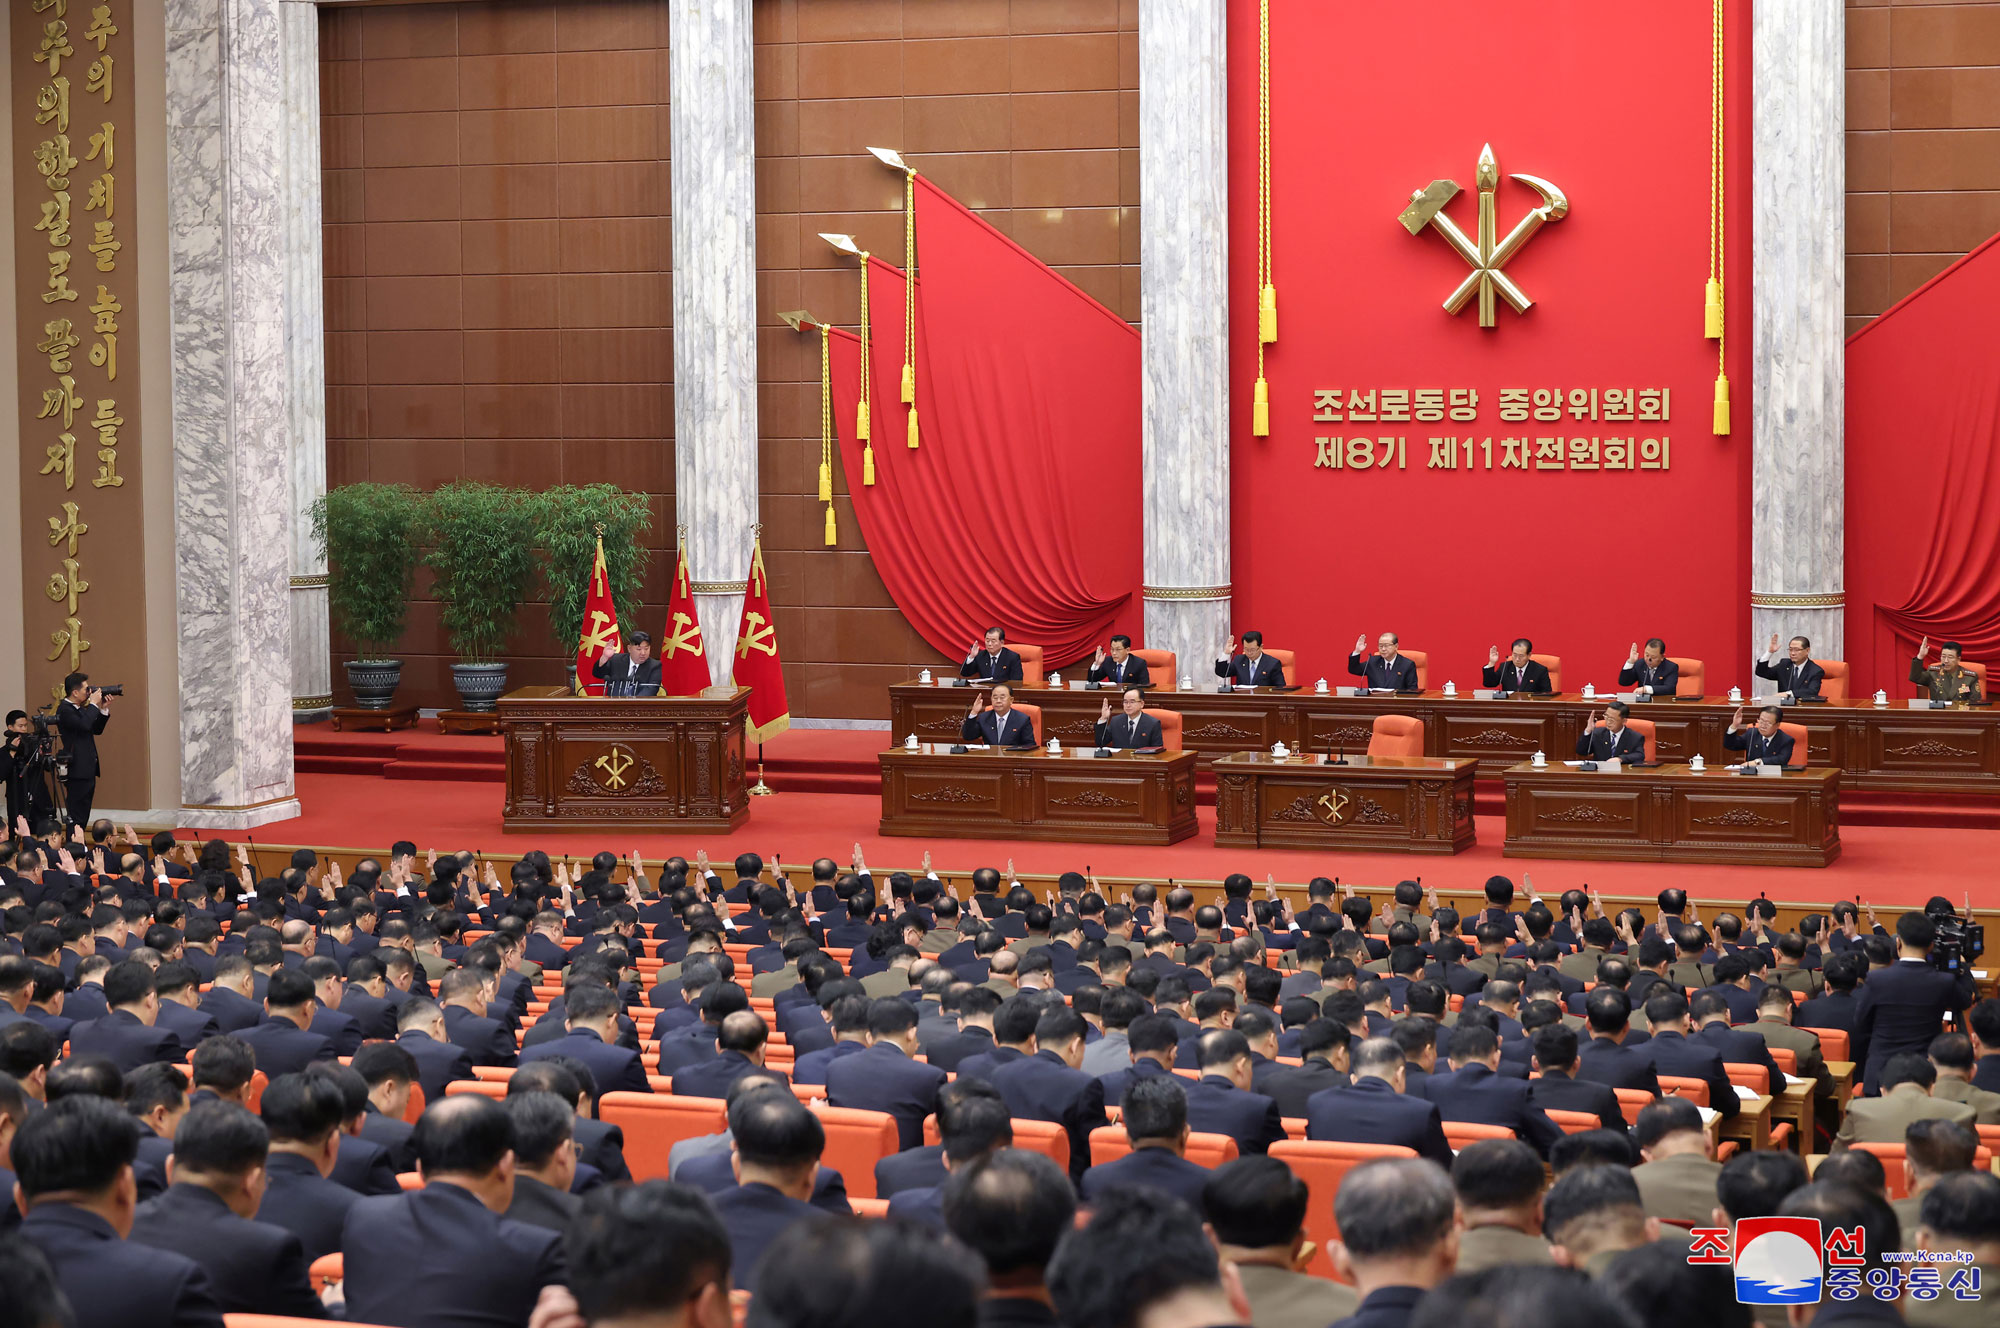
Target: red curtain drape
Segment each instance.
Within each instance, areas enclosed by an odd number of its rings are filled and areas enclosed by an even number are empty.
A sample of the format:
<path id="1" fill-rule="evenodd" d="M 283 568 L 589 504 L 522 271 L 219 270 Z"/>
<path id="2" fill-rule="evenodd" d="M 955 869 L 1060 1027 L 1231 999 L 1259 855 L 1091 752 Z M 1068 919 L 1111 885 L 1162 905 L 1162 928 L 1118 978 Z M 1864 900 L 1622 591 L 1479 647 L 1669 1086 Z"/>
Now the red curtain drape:
<path id="1" fill-rule="evenodd" d="M 1921 637 L 1929 636 L 1933 653 L 1943 639 L 1961 642 L 1966 658 L 1989 665 L 2000 679 L 2000 522 L 1993 516 L 2000 499 L 2000 373 L 2000 237 L 1996 237 L 1855 334 L 1848 343 L 1846 382 L 1846 532 L 1847 649 L 1851 666 L 1866 666 L 1865 688 L 1908 694 L 1908 661 Z"/>
<path id="2" fill-rule="evenodd" d="M 1003 625 L 1011 642 L 1041 645 L 1051 668 L 1084 659 L 1115 630 L 1140 637 L 1139 587 L 1142 558 L 1140 338 L 1130 326 L 920 176 L 916 191 L 919 267 L 916 364 L 921 446 L 909 450 L 899 387 L 904 356 L 905 282 L 899 269 L 870 259 L 872 436 L 877 484 L 863 484 L 863 444 L 854 436 L 859 374 L 859 338 L 836 332 L 831 345 L 834 415 L 847 487 L 873 561 L 898 607 L 926 641 L 948 657 L 961 658 L 988 626 Z"/>

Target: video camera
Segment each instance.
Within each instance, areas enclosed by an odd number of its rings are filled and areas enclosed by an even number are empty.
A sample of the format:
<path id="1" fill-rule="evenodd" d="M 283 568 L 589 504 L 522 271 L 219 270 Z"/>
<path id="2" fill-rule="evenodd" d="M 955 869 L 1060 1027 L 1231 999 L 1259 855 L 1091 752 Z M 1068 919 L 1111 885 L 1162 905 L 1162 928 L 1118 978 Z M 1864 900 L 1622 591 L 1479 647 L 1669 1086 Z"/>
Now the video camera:
<path id="1" fill-rule="evenodd" d="M 1979 959 L 1985 952 L 1984 925 L 1961 918 L 1947 906 L 1941 910 L 1934 905 L 1927 911 L 1936 929 L 1936 939 L 1930 954 L 1930 961 L 1933 967 L 1946 972 L 1957 972 Z"/>

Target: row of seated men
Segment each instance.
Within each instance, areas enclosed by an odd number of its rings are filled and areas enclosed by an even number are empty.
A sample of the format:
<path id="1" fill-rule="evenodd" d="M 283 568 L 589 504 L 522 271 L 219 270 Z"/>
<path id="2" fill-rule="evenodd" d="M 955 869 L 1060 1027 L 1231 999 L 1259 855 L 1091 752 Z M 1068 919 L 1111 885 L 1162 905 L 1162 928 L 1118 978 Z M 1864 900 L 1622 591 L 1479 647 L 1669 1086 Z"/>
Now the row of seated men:
<path id="1" fill-rule="evenodd" d="M 1074 1176 L 1041 1152 L 1015 1148 L 1016 1107 L 994 1082 L 961 1076 L 938 1094 L 936 1179 L 892 1191 L 883 1220 L 860 1221 L 826 1193 L 826 1128 L 778 1077 L 753 1069 L 730 1086 L 724 1135 L 676 1160 L 674 1181 L 599 1183 L 575 1197 L 577 1106 L 516 1074 L 503 1101 L 468 1094 L 430 1103 L 406 1135 L 418 1185 L 371 1196 L 345 1191 L 332 1172 L 348 1141 L 340 1066 L 283 1074 L 266 1087 L 256 1112 L 206 1089 L 176 1100 L 178 1068 L 156 1064 L 122 1078 L 66 1061 L 34 1085 L 0 1076 L 0 1144 L 6 1145 L 20 1226 L 0 1237 L 0 1304 L 11 1326 L 214 1328 L 227 1312 L 398 1325 L 730 1324 L 733 1292 L 750 1297 L 750 1323 L 825 1328 L 903 1324 L 1400 1328 L 1466 1322 L 1512 1326 L 1751 1324 L 1726 1265 L 1731 1229 L 1748 1218 L 1808 1217 L 1848 1234 L 1817 1299 L 1757 1323 L 1972 1325 L 1992 1322 L 1987 1280 L 2000 1266 L 2000 1178 L 1976 1167 L 1977 1135 L 1953 1118 L 1921 1116 L 1906 1127 L 1895 1186 L 1877 1153 L 1857 1148 L 1824 1158 L 1814 1173 L 1791 1151 L 1742 1152 L 1723 1164 L 1694 1104 L 1674 1096 L 1647 1105 L 1631 1130 L 1567 1133 L 1543 1156 L 1520 1139 L 1481 1138 L 1448 1157 L 1361 1157 L 1320 1192 L 1281 1156 L 1242 1155 L 1210 1167 L 1191 1160 L 1190 1086 L 1171 1074 L 1130 1079 L 1120 1099 L 1129 1154 Z M 1378 1037 L 1353 1049 L 1355 1084 L 1400 1082 L 1401 1048 Z M 166 1124 L 168 1187 L 146 1198 L 141 1182 L 155 1125 Z M 315 1261 L 319 1206 L 331 1211 L 336 1269 Z M 696 1166 L 715 1156 L 727 1164 L 719 1177 Z"/>

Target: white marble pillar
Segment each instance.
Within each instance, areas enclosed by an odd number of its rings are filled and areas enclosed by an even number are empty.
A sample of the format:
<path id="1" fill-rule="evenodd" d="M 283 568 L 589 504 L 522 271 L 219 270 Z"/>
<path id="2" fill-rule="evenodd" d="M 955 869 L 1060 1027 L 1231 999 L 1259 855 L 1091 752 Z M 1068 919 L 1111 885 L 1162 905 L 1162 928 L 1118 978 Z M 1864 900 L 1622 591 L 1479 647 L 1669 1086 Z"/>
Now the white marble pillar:
<path id="1" fill-rule="evenodd" d="M 1224 5 L 1203 0 L 1139 0 L 1139 109 L 1143 430 L 1145 646 L 1176 651 L 1182 674 L 1203 677 L 1230 633 L 1230 576 L 1226 42 Z"/>
<path id="2" fill-rule="evenodd" d="M 730 672 L 758 510 L 758 456 L 753 65 L 750 0 L 669 0 L 672 285 L 677 523 L 687 526 L 691 579 L 713 677 L 719 682 Z"/>
<path id="3" fill-rule="evenodd" d="M 1807 0 L 1791 5 L 1753 5 L 1752 205 L 1753 439 L 1751 634 L 1753 652 L 1761 657 L 1772 634 L 1808 636 L 1815 658 L 1844 658 L 1843 617 L 1845 146 L 1845 9 L 1843 0 Z"/>
<path id="4" fill-rule="evenodd" d="M 319 720 L 330 714 L 332 698 L 327 566 L 312 536 L 308 510 L 326 489 L 325 395 L 318 10 L 315 0 L 281 0 L 285 133 L 284 253 L 286 261 L 287 393 L 291 422 L 291 505 L 292 521 L 290 595 L 292 666 L 292 710 L 295 719 Z"/>
<path id="5" fill-rule="evenodd" d="M 174 492 L 183 825 L 239 829 L 299 814 L 293 783 L 291 704 L 292 421 L 288 405 L 284 67 L 280 0 L 166 0 L 166 121 L 171 313 Z"/>

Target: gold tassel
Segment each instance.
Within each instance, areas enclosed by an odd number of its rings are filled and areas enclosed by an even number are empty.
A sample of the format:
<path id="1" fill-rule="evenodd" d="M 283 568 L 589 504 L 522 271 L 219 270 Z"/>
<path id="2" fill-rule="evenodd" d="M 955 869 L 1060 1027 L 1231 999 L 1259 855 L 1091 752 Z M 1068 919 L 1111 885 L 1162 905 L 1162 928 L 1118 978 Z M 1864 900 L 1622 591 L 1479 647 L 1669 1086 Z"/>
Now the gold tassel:
<path id="1" fill-rule="evenodd" d="M 903 403 L 908 404 L 914 403 L 915 380 L 913 364 L 907 363 L 902 366 L 900 393 L 900 398 Z"/>
<path id="2" fill-rule="evenodd" d="M 907 439 L 908 447 L 913 450 L 919 448 L 919 429 L 917 409 L 913 403 L 908 416 Z"/>
<path id="3" fill-rule="evenodd" d="M 1255 382 L 1253 412 L 1253 435 L 1260 437 L 1269 436 L 1269 419 L 1268 385 L 1266 378 L 1260 377 Z"/>
<path id="4" fill-rule="evenodd" d="M 832 502 L 832 488 L 830 467 L 826 462 L 822 462 L 819 468 L 819 489 L 818 500 L 822 502 Z"/>
<path id="5" fill-rule="evenodd" d="M 875 461 L 872 449 L 872 445 L 864 446 L 864 485 L 873 487 L 876 483 L 875 470 Z"/>
<path id="6" fill-rule="evenodd" d="M 1707 280 L 1704 311 L 1704 337 L 1708 339 L 1719 339 L 1723 334 L 1723 295 L 1721 283 L 1713 278 Z"/>
<path id="7" fill-rule="evenodd" d="M 1729 383 L 1725 373 L 1719 373 L 1715 385 L 1715 393 L 1713 423 L 1713 433 L 1718 436 L 1727 436 L 1731 431 L 1731 421 Z"/>
<path id="8" fill-rule="evenodd" d="M 866 441 L 870 438 L 870 416 L 869 403 L 864 400 L 857 403 L 856 432 L 857 439 Z"/>
<path id="9" fill-rule="evenodd" d="M 835 509 L 830 505 L 826 508 L 825 521 L 824 542 L 826 546 L 831 547 L 837 544 L 837 538 Z"/>
<path id="10" fill-rule="evenodd" d="M 1277 341 L 1277 307 L 1275 286 L 1268 283 L 1262 286 L 1259 316 L 1259 334 L 1261 342 L 1268 344 Z"/>

